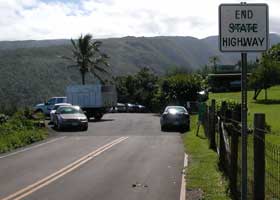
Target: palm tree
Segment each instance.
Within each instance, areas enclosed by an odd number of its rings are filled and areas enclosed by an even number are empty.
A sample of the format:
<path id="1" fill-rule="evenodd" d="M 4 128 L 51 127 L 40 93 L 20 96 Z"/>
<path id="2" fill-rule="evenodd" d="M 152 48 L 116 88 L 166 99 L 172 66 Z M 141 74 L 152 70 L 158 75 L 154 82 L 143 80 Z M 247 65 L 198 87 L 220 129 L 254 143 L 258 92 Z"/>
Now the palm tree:
<path id="1" fill-rule="evenodd" d="M 109 74 L 108 67 L 109 69 L 109 63 L 108 65 L 107 59 L 109 58 L 105 53 L 101 53 L 99 49 L 102 43 L 101 41 L 93 41 L 92 36 L 91 34 L 86 34 L 85 36 L 81 35 L 76 42 L 72 39 L 71 38 L 72 47 L 73 45 L 72 54 L 73 54 L 71 58 L 65 57 L 75 62 L 75 65 L 71 65 L 71 66 L 76 67 L 78 67 L 82 77 L 82 84 L 85 85 L 85 79 L 86 73 L 91 73 L 102 82 L 100 83 L 104 84 L 106 82 L 105 81 L 101 75 L 102 74 Z"/>

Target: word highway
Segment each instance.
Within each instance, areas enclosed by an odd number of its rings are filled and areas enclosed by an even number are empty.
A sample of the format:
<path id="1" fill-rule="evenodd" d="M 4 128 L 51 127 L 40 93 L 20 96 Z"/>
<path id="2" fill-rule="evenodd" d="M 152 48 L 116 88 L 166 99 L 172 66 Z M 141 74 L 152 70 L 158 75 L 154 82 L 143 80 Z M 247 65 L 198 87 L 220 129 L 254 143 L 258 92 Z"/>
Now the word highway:
<path id="1" fill-rule="evenodd" d="M 227 28 L 228 33 L 232 33 L 234 36 L 223 37 L 221 38 L 221 42 L 223 47 L 256 47 L 263 46 L 265 41 L 265 37 L 255 37 L 253 36 L 258 34 L 259 28 L 257 23 L 246 23 L 242 23 L 243 19 L 253 19 L 254 17 L 254 12 L 251 10 L 235 10 L 235 14 L 234 18 L 235 18 L 234 22 L 229 23 L 228 26 L 228 30 Z"/>

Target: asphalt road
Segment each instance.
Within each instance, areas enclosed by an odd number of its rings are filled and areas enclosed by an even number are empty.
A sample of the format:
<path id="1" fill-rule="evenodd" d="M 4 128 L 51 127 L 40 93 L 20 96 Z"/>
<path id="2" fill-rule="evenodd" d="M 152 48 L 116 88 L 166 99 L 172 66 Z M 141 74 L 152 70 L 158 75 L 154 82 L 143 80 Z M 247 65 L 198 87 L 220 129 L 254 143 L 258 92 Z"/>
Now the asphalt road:
<path id="1" fill-rule="evenodd" d="M 20 199 L 43 200 L 127 200 L 179 200 L 180 196 L 184 158 L 184 153 L 182 141 L 180 133 L 172 132 L 160 132 L 159 117 L 152 114 L 107 114 L 101 122 L 90 122 L 88 132 L 62 132 L 56 133 L 50 139 L 16 151 L 12 153 L 0 155 L 0 200 Z"/>

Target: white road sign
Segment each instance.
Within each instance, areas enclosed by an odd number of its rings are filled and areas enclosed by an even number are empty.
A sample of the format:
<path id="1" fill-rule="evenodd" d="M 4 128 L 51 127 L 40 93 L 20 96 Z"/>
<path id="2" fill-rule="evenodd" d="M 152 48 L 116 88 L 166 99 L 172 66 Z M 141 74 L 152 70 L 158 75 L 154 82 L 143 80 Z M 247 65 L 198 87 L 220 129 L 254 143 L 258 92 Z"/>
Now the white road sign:
<path id="1" fill-rule="evenodd" d="M 268 18 L 268 4 L 221 4 L 219 7 L 219 43 L 220 51 L 225 52 L 254 52 L 263 51 L 267 50 L 268 46 L 269 27 Z"/>

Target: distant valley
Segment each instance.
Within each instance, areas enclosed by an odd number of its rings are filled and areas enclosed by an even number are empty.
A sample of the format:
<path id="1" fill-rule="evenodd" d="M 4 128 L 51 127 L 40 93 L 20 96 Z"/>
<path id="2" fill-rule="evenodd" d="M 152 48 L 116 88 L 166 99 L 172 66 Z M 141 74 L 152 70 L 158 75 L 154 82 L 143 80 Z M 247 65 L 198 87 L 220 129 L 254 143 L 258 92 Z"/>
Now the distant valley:
<path id="1" fill-rule="evenodd" d="M 20 105 L 30 105 L 36 102 L 41 101 L 50 96 L 59 95 L 64 95 L 65 87 L 69 84 L 79 84 L 81 79 L 77 69 L 67 68 L 71 63 L 60 56 L 71 56 L 71 48 L 70 40 L 44 40 L 40 41 L 0 41 L 0 110 L 9 107 Z M 240 58 L 240 54 L 236 53 L 220 53 L 218 47 L 217 36 L 213 36 L 203 39 L 199 39 L 191 37 L 167 37 L 131 37 L 103 39 L 102 51 L 106 52 L 110 57 L 110 63 L 114 76 L 135 73 L 141 68 L 148 67 L 155 73 L 159 75 L 164 75 L 166 71 L 173 67 L 179 67 L 189 69 L 197 69 L 206 64 L 209 64 L 209 57 L 214 56 L 218 56 L 223 64 L 236 64 Z M 270 43 L 275 44 L 280 42 L 280 36 L 275 34 L 270 34 Z M 249 54 L 249 60 L 255 60 L 259 54 Z M 89 75 L 85 80 L 89 83 L 94 82 L 93 77 Z"/>

